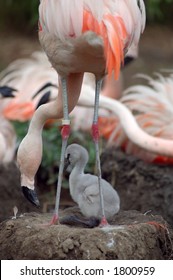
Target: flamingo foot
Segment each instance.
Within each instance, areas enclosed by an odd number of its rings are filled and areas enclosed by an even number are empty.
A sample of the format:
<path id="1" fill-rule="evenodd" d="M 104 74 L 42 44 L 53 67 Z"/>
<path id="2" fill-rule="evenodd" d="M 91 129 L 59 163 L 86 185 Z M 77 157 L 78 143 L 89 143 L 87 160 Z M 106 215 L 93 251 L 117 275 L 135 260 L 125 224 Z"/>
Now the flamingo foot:
<path id="1" fill-rule="evenodd" d="M 59 224 L 59 218 L 57 214 L 54 214 L 49 224 L 51 226 L 52 225 Z"/>
<path id="2" fill-rule="evenodd" d="M 103 216 L 100 222 L 99 227 L 104 227 L 109 226 L 109 224 L 105 216 Z"/>
<path id="3" fill-rule="evenodd" d="M 22 186 L 22 190 L 24 195 L 27 199 L 28 200 L 35 206 L 38 207 L 40 207 L 40 203 L 39 201 L 36 193 L 35 190 L 33 190 L 25 186 Z"/>
<path id="4" fill-rule="evenodd" d="M 59 223 L 59 218 L 57 214 L 54 214 L 50 222 L 46 223 L 40 224 L 39 225 L 44 228 L 47 227 L 54 225 L 60 224 Z"/>

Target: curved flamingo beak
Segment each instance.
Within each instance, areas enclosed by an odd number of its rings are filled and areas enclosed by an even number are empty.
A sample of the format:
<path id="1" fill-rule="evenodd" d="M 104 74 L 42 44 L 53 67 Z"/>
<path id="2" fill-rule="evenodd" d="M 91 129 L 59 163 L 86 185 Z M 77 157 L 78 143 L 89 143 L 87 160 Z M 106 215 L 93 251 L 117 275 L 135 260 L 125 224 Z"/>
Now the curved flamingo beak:
<path id="1" fill-rule="evenodd" d="M 10 120 L 27 121 L 31 119 L 33 115 L 35 110 L 34 106 L 32 102 L 27 102 L 19 103 L 15 101 L 11 101 L 5 109 L 4 107 L 3 113 L 4 117 Z"/>
<path id="2" fill-rule="evenodd" d="M 28 187 L 24 186 L 22 186 L 22 190 L 24 195 L 27 199 L 28 200 L 35 206 L 38 207 L 40 207 L 40 203 L 39 201 L 36 193 L 35 190 L 29 189 Z"/>

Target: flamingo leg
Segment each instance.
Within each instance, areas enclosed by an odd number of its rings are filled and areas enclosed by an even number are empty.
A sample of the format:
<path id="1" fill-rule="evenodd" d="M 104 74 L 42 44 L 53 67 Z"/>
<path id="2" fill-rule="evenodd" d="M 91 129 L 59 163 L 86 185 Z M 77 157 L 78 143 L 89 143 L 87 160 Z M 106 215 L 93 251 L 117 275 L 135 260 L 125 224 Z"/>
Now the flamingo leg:
<path id="1" fill-rule="evenodd" d="M 101 177 L 102 179 L 101 170 L 100 160 L 99 147 L 99 138 L 98 119 L 99 101 L 99 97 L 101 89 L 102 83 L 102 79 L 100 80 L 96 80 L 95 100 L 94 109 L 94 114 L 92 128 L 92 134 L 95 145 L 96 157 L 96 163 L 97 169 L 98 181 L 100 197 L 100 204 L 102 215 L 100 226 L 104 226 L 108 225 L 105 215 L 104 203 L 103 194 L 101 183 Z"/>
<path id="2" fill-rule="evenodd" d="M 50 223 L 51 224 L 55 224 L 58 220 L 59 222 L 59 212 L 60 196 L 62 183 L 64 166 L 65 153 L 69 136 L 70 132 L 70 123 L 68 107 L 68 101 L 67 86 L 67 82 L 66 78 L 61 78 L 63 103 L 63 115 L 64 119 L 62 120 L 62 124 L 63 126 L 61 131 L 62 141 L 61 153 L 60 162 L 59 172 L 58 176 L 57 189 L 56 197 L 55 208 L 54 214 Z"/>

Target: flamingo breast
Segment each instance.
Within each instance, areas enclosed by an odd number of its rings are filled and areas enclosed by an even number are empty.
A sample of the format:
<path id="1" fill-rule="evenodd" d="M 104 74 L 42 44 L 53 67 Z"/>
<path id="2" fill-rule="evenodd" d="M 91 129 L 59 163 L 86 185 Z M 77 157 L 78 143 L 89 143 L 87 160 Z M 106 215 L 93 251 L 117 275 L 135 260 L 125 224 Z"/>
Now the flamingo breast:
<path id="1" fill-rule="evenodd" d="M 51 1 L 42 0 L 39 7 L 40 23 L 40 33 L 46 33 L 53 37 L 54 44 L 52 44 L 52 40 L 48 43 L 46 43 L 47 37 L 40 35 L 40 38 L 44 38 L 44 40 L 40 39 L 40 41 L 44 48 L 52 64 L 56 69 L 60 75 L 67 73 L 87 72 L 91 72 L 99 76 L 103 75 L 103 64 L 110 77 L 113 71 L 114 73 L 115 79 L 118 79 L 121 66 L 124 61 L 124 55 L 125 53 L 133 42 L 138 43 L 140 34 L 143 30 L 145 24 L 144 20 L 145 16 L 145 10 L 143 0 L 136 1 L 118 0 L 99 0 L 99 2 L 88 0 L 56 0 L 49 0 Z M 90 36 L 88 36 L 88 32 L 93 32 L 95 36 L 94 45 L 95 51 L 90 56 L 86 50 L 88 48 L 92 51 L 91 44 L 93 48 L 93 36 L 90 43 Z M 99 48 L 100 40 L 102 40 L 101 45 L 102 58 L 95 64 L 96 60 L 94 59 L 96 51 L 100 56 Z M 79 41 L 84 46 L 79 53 L 77 52 L 76 45 L 80 46 Z M 64 69 L 66 66 L 66 61 L 68 61 L 68 69 Z M 55 47 L 53 54 L 50 54 Z M 101 68 L 98 75 L 99 66 Z M 80 55 L 83 51 L 83 54 L 80 58 Z M 60 49 L 62 53 L 58 53 Z M 58 42 L 55 42 L 57 37 Z M 63 56 L 59 58 L 56 56 Z"/>
<path id="2" fill-rule="evenodd" d="M 89 31 L 77 38 L 70 38 L 66 41 L 62 41 L 57 37 L 43 31 L 39 33 L 39 38 L 43 48 L 45 51 L 52 65 L 61 76 L 67 76 L 71 73 L 79 73 L 88 72 L 95 73 L 96 76 L 103 76 L 105 73 L 105 69 L 106 63 L 104 55 L 103 42 L 102 37 L 98 36 L 93 32 Z"/>

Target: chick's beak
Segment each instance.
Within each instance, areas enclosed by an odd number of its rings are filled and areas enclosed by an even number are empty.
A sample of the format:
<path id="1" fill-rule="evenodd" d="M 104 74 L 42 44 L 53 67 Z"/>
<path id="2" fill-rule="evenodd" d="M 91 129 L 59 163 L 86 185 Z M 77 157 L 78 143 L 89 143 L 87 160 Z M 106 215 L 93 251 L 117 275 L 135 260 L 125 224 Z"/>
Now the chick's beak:
<path id="1" fill-rule="evenodd" d="M 64 165 L 64 169 L 67 170 L 70 165 L 70 155 L 68 154 L 65 158 Z"/>

